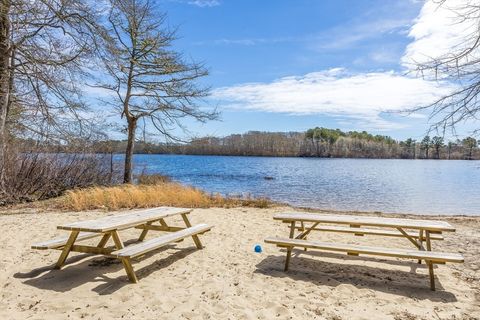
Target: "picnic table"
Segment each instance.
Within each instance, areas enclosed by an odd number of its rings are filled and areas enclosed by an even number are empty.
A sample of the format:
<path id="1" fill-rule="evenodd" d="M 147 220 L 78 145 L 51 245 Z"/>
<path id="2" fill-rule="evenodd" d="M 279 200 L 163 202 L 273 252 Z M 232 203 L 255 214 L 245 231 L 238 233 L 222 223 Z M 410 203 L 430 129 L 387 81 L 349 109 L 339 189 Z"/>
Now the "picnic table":
<path id="1" fill-rule="evenodd" d="M 120 259 L 123 264 L 129 280 L 135 284 L 138 280 L 131 264 L 131 259 L 137 257 L 171 243 L 180 241 L 191 236 L 198 250 L 202 248 L 202 244 L 198 236 L 210 230 L 211 226 L 205 224 L 191 225 L 187 215 L 193 210 L 186 208 L 159 207 L 150 209 L 134 210 L 124 214 L 106 216 L 98 219 L 81 221 L 59 225 L 58 229 L 69 231 L 69 236 L 54 239 L 32 245 L 32 249 L 42 250 L 51 249 L 61 250 L 61 253 L 55 266 L 56 270 L 62 268 L 70 252 L 79 252 L 105 256 Z M 120 236 L 119 231 L 133 228 L 142 230 L 135 244 L 126 246 Z M 185 226 L 170 226 L 165 222 L 166 218 L 179 215 L 182 217 Z M 163 231 L 168 233 L 156 238 L 144 241 L 149 231 Z M 78 244 L 83 240 L 102 237 L 96 246 Z M 114 243 L 114 247 L 106 247 L 107 243 L 111 238 Z"/>
<path id="2" fill-rule="evenodd" d="M 420 263 L 423 259 L 428 266 L 430 279 L 430 288 L 435 291 L 435 285 L 433 264 L 443 264 L 447 262 L 455 262 L 460 263 L 464 261 L 463 256 L 457 253 L 449 253 L 432 251 L 432 240 L 443 240 L 442 232 L 454 232 L 455 228 L 447 222 L 434 220 L 425 220 L 346 215 L 326 214 L 316 214 L 297 212 L 276 214 L 273 219 L 289 224 L 290 228 L 289 238 L 268 237 L 264 242 L 287 248 L 286 262 L 284 270 L 288 271 L 292 249 L 296 247 L 308 248 L 328 251 L 345 252 L 349 255 L 358 256 L 362 254 L 415 259 Z M 386 237 L 398 237 L 405 238 L 415 249 L 404 249 L 388 247 L 376 247 L 337 243 L 314 241 L 307 240 L 307 236 L 314 231 L 344 233 L 349 233 L 358 236 L 372 235 Z M 295 236 L 297 230 L 301 232 Z"/>

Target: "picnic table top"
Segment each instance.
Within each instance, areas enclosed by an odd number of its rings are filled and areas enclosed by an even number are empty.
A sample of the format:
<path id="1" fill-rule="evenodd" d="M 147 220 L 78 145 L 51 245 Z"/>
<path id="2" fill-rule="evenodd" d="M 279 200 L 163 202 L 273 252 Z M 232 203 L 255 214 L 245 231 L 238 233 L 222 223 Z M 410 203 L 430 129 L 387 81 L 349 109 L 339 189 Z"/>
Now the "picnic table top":
<path id="1" fill-rule="evenodd" d="M 120 230 L 129 228 L 143 224 L 151 221 L 155 221 L 167 217 L 191 212 L 193 209 L 185 208 L 163 207 L 157 207 L 157 208 L 138 210 L 133 210 L 123 214 L 112 215 L 92 220 L 77 221 L 73 223 L 69 223 L 57 226 L 58 229 L 74 231 L 97 232 L 105 232 L 115 230 Z"/>
<path id="2" fill-rule="evenodd" d="M 435 231 L 455 231 L 455 228 L 447 222 L 435 220 L 422 220 L 398 218 L 391 218 L 368 216 L 341 215 L 331 214 L 317 214 L 297 212 L 292 212 L 290 213 L 286 213 L 276 214 L 274 217 L 275 220 L 281 220 L 287 222 L 297 221 L 342 224 L 349 224 L 357 226 L 370 226 L 385 227 L 402 228 Z"/>

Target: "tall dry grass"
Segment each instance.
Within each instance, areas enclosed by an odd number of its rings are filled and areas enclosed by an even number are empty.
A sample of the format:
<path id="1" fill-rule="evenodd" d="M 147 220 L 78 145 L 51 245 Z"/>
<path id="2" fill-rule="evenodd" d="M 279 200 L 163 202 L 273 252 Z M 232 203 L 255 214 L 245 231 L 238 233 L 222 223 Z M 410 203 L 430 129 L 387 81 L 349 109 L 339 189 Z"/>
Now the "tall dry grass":
<path id="1" fill-rule="evenodd" d="M 171 182 L 150 185 L 123 185 L 108 187 L 96 187 L 67 191 L 65 195 L 56 200 L 57 206 L 65 210 L 79 211 L 96 209 L 115 210 L 126 208 L 144 208 L 160 206 L 169 206 L 195 208 L 244 206 L 265 208 L 273 204 L 267 199 L 257 199 L 249 198 L 245 199 L 235 198 L 228 198 L 217 195 L 210 195 L 198 189 Z"/>

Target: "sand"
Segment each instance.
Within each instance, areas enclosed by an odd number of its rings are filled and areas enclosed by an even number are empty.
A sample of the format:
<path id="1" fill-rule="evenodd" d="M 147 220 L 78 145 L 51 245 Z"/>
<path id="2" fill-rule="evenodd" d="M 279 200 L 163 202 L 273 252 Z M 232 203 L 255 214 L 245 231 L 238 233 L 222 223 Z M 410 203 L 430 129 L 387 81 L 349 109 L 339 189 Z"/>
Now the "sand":
<path id="1" fill-rule="evenodd" d="M 190 216 L 193 223 L 205 222 L 216 226 L 201 238 L 205 246 L 204 250 L 196 250 L 191 239 L 157 251 L 133 263 L 139 279 L 139 284 L 130 284 L 120 263 L 100 257 L 73 253 L 67 261 L 68 265 L 62 270 L 50 269 L 60 253 L 55 250 L 40 251 L 29 249 L 32 243 L 63 234 L 55 227 L 61 223 L 93 218 L 113 213 L 97 212 L 59 213 L 51 212 L 18 212 L 0 215 L 0 319 L 258 319 L 480 319 L 480 218 L 456 217 L 441 217 L 457 227 L 457 233 L 446 234 L 446 241 L 434 241 L 434 249 L 463 253 L 467 263 L 436 266 L 437 292 L 430 292 L 426 267 L 413 261 L 350 256 L 299 250 L 294 251 L 289 272 L 283 272 L 285 253 L 278 248 L 262 243 L 265 236 L 288 236 L 288 231 L 285 225 L 272 219 L 273 213 L 289 210 L 280 207 L 267 209 L 233 208 L 196 209 Z M 376 245 L 396 245 L 409 248 L 407 240 L 375 237 L 317 233 L 310 238 Z M 123 239 L 138 237 L 139 230 L 122 232 Z M 262 244 L 263 253 L 255 253 L 253 249 L 256 244 Z"/>

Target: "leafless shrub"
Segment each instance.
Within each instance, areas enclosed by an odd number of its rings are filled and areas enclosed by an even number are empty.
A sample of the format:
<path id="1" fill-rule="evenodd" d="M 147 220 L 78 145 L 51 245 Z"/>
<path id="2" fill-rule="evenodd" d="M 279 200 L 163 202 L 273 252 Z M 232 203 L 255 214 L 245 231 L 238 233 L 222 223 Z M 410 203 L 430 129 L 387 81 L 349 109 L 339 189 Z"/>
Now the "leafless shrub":
<path id="1" fill-rule="evenodd" d="M 109 158 L 103 155 L 76 153 L 69 154 L 61 153 L 47 153 L 31 152 L 27 153 L 19 152 L 8 152 L 5 163 L 5 182 L 3 190 L 0 190 L 0 204 L 7 204 L 45 199 L 58 196 L 70 189 L 100 185 L 104 186 L 114 183 L 116 179 L 116 173 L 110 163 Z"/>

